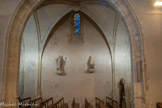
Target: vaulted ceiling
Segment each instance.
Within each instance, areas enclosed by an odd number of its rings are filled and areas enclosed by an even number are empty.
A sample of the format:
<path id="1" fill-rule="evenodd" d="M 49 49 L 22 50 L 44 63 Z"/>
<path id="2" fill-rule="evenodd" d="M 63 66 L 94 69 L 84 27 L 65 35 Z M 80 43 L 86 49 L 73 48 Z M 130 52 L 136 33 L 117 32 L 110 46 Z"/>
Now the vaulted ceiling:
<path id="1" fill-rule="evenodd" d="M 46 0 L 46 1 L 42 3 L 42 5 L 38 8 L 36 12 L 38 17 L 41 31 L 41 33 L 42 49 L 45 44 L 47 38 L 49 34 L 52 29 L 57 23 L 61 18 L 67 14 L 72 11 L 80 11 L 82 12 L 92 19 L 98 26 L 102 31 L 111 47 L 111 46 L 113 43 L 114 27 L 116 19 L 119 15 L 113 10 L 111 6 L 109 6 L 105 0 L 100 0 L 102 1 L 96 0 L 88 0 L 90 1 L 84 0 L 79 0 L 74 2 L 73 0 L 55 0 L 57 1 L 50 0 Z"/>

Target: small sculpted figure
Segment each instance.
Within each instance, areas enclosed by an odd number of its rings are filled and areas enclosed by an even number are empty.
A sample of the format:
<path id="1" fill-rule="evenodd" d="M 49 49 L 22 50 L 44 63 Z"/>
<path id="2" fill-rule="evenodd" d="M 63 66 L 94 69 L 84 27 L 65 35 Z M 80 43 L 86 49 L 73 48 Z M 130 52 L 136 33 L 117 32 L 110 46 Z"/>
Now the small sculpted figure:
<path id="1" fill-rule="evenodd" d="M 124 88 L 125 82 L 123 78 L 120 79 L 122 80 L 120 80 L 118 85 L 119 91 L 119 107 L 122 108 L 126 108 L 125 94 L 125 86 Z"/>
<path id="2" fill-rule="evenodd" d="M 57 74 L 62 75 L 66 75 L 64 67 L 65 67 L 66 62 L 67 58 L 63 59 L 65 58 L 63 56 L 59 56 L 56 60 L 57 68 Z"/>
<path id="3" fill-rule="evenodd" d="M 90 72 L 94 72 L 95 71 L 94 66 L 95 68 L 95 64 L 94 61 L 90 55 L 89 58 L 87 62 L 88 70 Z"/>

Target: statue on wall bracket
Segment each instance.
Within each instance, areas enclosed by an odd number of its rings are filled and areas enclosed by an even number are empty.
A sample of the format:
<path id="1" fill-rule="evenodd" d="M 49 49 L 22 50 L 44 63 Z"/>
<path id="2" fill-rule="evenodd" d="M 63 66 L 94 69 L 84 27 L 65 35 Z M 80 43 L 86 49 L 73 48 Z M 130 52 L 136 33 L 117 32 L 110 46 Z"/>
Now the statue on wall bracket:
<path id="1" fill-rule="evenodd" d="M 87 62 L 87 66 L 88 66 L 87 72 L 92 73 L 96 72 L 95 71 L 95 67 L 94 69 L 95 66 L 95 63 L 91 56 L 89 56 L 89 58 Z"/>
<path id="2" fill-rule="evenodd" d="M 64 69 L 66 62 L 67 58 L 63 59 L 65 58 L 62 56 L 60 56 L 56 59 L 57 69 L 56 73 L 59 75 L 63 76 L 68 75 L 65 73 L 65 69 Z"/>

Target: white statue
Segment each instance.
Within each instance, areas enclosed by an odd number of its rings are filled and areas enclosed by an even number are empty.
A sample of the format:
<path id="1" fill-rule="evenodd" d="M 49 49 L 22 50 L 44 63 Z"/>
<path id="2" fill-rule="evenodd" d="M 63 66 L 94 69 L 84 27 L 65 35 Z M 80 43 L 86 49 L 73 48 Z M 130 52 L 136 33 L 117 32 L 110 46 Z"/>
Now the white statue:
<path id="1" fill-rule="evenodd" d="M 95 64 L 94 59 L 93 61 L 91 56 L 89 56 L 89 58 L 87 62 L 88 70 L 88 71 L 92 73 L 96 70 L 94 68 Z"/>
<path id="2" fill-rule="evenodd" d="M 63 56 L 59 56 L 56 60 L 57 68 L 57 74 L 62 75 L 66 75 L 64 67 L 65 67 L 65 65 L 67 58 L 64 59 Z"/>
<path id="3" fill-rule="evenodd" d="M 61 56 L 59 56 L 56 60 L 57 70 L 60 70 L 60 66 L 61 62 L 60 64 L 61 60 Z"/>

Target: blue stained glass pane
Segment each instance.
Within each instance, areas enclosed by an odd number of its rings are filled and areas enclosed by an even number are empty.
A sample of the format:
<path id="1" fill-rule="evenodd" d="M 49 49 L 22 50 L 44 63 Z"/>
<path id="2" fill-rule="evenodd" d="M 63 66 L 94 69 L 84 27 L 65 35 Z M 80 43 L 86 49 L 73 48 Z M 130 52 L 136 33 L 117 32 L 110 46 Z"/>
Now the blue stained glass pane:
<path id="1" fill-rule="evenodd" d="M 75 23 L 79 23 L 80 22 L 76 20 Z"/>
<path id="2" fill-rule="evenodd" d="M 80 15 L 78 13 L 74 15 L 74 30 L 75 28 L 74 32 L 75 36 L 77 33 L 79 36 L 80 32 Z"/>

